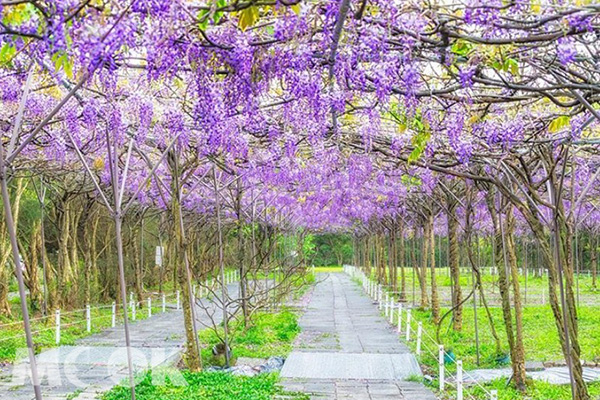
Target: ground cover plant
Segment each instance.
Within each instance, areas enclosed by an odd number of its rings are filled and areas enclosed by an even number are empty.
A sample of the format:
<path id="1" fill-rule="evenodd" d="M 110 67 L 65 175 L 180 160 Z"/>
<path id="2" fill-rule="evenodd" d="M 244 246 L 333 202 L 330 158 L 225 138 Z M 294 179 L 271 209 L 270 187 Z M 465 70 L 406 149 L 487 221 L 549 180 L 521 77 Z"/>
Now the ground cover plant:
<path id="1" fill-rule="evenodd" d="M 138 398 L 142 400 L 271 400 L 277 395 L 285 394 L 286 398 L 302 400 L 308 400 L 308 396 L 300 394 L 286 393 L 277 385 L 277 374 L 258 375 L 254 377 L 234 376 L 230 374 L 218 372 L 204 372 L 194 373 L 187 371 L 182 372 L 187 385 L 183 386 L 173 385 L 170 381 L 165 385 L 156 386 L 152 384 L 151 371 L 141 377 L 141 381 L 137 386 Z M 102 400 L 121 400 L 128 397 L 130 392 L 129 386 L 117 386 L 111 391 L 101 396 Z"/>
<path id="2" fill-rule="evenodd" d="M 245 327 L 242 320 L 230 324 L 230 333 L 232 337 L 230 343 L 234 359 L 239 357 L 262 358 L 268 358 L 273 356 L 286 357 L 292 349 L 292 343 L 300 331 L 297 314 L 284 308 L 281 312 L 269 313 L 258 313 L 252 317 L 250 326 Z M 222 360 L 215 360 L 212 351 L 214 346 L 222 342 L 222 330 L 205 329 L 198 334 L 203 345 L 202 356 L 205 365 L 222 364 Z"/>

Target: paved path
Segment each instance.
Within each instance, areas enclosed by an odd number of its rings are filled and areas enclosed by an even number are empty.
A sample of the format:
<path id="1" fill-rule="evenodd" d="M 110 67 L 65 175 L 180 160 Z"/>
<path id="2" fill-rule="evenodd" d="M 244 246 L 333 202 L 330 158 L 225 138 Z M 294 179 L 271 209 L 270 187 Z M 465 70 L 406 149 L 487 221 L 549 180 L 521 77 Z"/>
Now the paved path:
<path id="1" fill-rule="evenodd" d="M 76 346 L 62 346 L 44 351 L 37 356 L 39 374 L 41 379 L 44 400 L 94 400 L 99 394 L 108 390 L 128 377 L 127 360 L 123 326 L 118 326 L 76 341 Z M 130 335 L 136 372 L 161 366 L 172 365 L 180 360 L 185 339 L 184 332 L 183 313 L 172 306 L 167 312 L 155 314 L 148 319 L 135 321 L 130 324 Z M 0 375 L 0 399 L 21 400 L 32 400 L 34 396 L 30 380 L 29 364 L 24 353 L 24 362 L 16 363 L 12 371 Z M 203 298 L 203 307 L 196 307 L 196 316 L 199 330 L 211 325 L 210 313 L 218 325 L 222 319 L 222 311 L 215 309 L 216 305 Z M 237 293 L 237 285 L 228 285 L 229 295 L 235 297 Z"/>
<path id="2" fill-rule="evenodd" d="M 394 329 L 386 322 L 372 302 L 345 273 L 332 273 L 314 289 L 307 311 L 300 320 L 302 331 L 291 354 L 288 358 L 281 373 L 284 387 L 288 390 L 309 393 L 313 399 L 342 399 L 379 400 L 388 399 L 435 400 L 433 393 L 419 383 L 406 381 L 408 377 L 422 374 L 419 365 L 407 347 L 399 341 Z"/>

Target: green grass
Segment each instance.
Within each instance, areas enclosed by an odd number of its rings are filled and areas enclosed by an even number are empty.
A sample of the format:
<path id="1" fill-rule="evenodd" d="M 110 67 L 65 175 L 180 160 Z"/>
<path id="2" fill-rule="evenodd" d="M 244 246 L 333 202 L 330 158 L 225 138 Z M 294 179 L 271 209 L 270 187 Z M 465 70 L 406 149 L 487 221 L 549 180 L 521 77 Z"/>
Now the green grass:
<path id="1" fill-rule="evenodd" d="M 528 277 L 521 275 L 519 278 L 520 288 L 523 297 L 527 285 L 528 303 L 536 303 L 541 304 L 542 293 L 544 292 L 546 303 L 548 300 L 548 279 L 545 274 L 543 277 L 535 277 L 530 270 Z M 598 287 L 592 286 L 592 278 L 588 277 L 587 273 L 581 273 L 579 279 L 579 288 L 582 304 L 590 303 L 593 304 L 599 303 L 596 298 L 600 293 L 600 278 Z M 413 285 L 415 292 L 415 301 L 419 302 L 419 283 L 416 277 L 413 280 L 413 269 L 407 267 L 405 271 L 406 293 L 409 301 L 413 302 Z M 448 275 L 448 268 L 438 268 L 436 276 L 436 283 L 441 293 L 448 297 L 450 293 L 451 280 Z M 498 294 L 498 275 L 489 275 L 489 271 L 487 268 L 482 274 L 482 282 L 486 293 L 494 294 Z M 467 292 L 473 285 L 472 277 L 471 273 L 462 272 L 459 280 L 464 292 Z M 430 273 L 428 269 L 427 276 L 428 288 L 430 284 Z M 399 267 L 398 272 L 399 280 L 401 275 L 401 270 Z M 375 270 L 372 271 L 374 278 Z"/>
<path id="2" fill-rule="evenodd" d="M 280 312 L 271 314 L 263 313 L 256 314 L 252 319 L 252 325 L 245 330 L 241 321 L 235 321 L 230 324 L 230 329 L 232 337 L 231 346 L 234 358 L 240 357 L 267 358 L 273 356 L 287 356 L 292 349 L 292 342 L 300 331 L 296 314 L 286 309 Z M 204 365 L 217 364 L 212 355 L 212 347 L 221 342 L 213 329 L 205 329 L 199 333 L 200 342 L 204 344 L 202 354 Z M 223 335 L 221 330 L 218 335 Z"/>
<path id="3" fill-rule="evenodd" d="M 528 294 L 528 304 L 523 308 L 524 344 L 527 361 L 560 361 L 564 359 L 559 343 L 558 333 L 548 301 L 547 293 L 548 281 L 546 277 L 535 277 L 530 274 L 527 278 Z M 600 322 L 600 304 L 595 305 L 599 290 L 593 287 L 592 280 L 585 274 L 581 274 L 579 282 L 580 293 L 582 301 L 578 309 L 579 337 L 582 350 L 582 359 L 588 361 L 600 361 L 600 336 L 596 333 Z M 447 349 L 452 349 L 456 356 L 462 360 L 466 369 L 476 368 L 476 353 L 473 302 L 469 300 L 463 306 L 463 331 L 458 333 L 449 328 L 451 316 L 446 317 L 440 330 L 441 340 Z M 496 363 L 495 347 L 485 309 L 478 302 L 478 316 L 481 362 L 480 367 L 489 368 L 499 367 Z M 501 310 L 498 306 L 499 297 L 497 285 L 498 276 L 486 274 L 481 276 L 486 291 L 486 295 L 492 306 L 490 310 L 505 353 L 508 351 L 506 336 Z M 448 305 L 451 281 L 445 269 L 439 269 L 437 276 L 438 288 L 443 298 L 442 304 Z M 423 329 L 435 338 L 436 327 L 431 320 L 431 311 L 413 309 L 413 320 L 423 321 Z M 464 296 L 470 292 L 472 278 L 470 273 L 462 273 L 460 280 Z M 409 304 L 413 302 L 412 295 L 412 269 L 406 269 L 406 286 Z M 424 352 L 422 363 L 437 369 L 437 361 L 432 354 Z M 420 289 L 416 282 L 415 293 L 415 304 L 419 304 Z M 437 354 L 437 349 L 433 349 L 434 345 L 429 339 L 424 339 L 424 345 L 428 346 Z M 520 280 L 522 294 L 524 290 L 525 277 L 521 275 Z M 541 304 L 541 292 L 545 293 L 545 305 Z M 442 316 L 449 308 L 442 307 Z M 415 331 L 417 325 L 415 321 L 412 326 Z M 410 344 L 415 348 L 415 343 Z"/>
<path id="4" fill-rule="evenodd" d="M 482 386 L 466 387 L 464 391 L 464 398 L 468 399 L 472 397 L 478 400 L 488 400 L 489 396 L 483 388 L 489 391 L 494 389 L 498 391 L 498 400 L 504 400 L 568 400 L 572 399 L 570 385 L 561 385 L 551 384 L 544 382 L 530 380 L 528 384 L 525 396 L 519 392 L 511 385 L 506 386 L 506 379 L 501 378 L 484 384 Z M 587 385 L 590 394 L 593 399 L 600 399 L 600 382 L 595 382 Z M 443 399 L 456 399 L 455 391 L 451 390 L 444 393 Z"/>
<path id="5" fill-rule="evenodd" d="M 341 266 L 321 266 L 319 267 L 315 267 L 315 273 L 324 273 L 337 272 L 341 272 L 343 271 L 343 267 Z"/>
<path id="6" fill-rule="evenodd" d="M 152 385 L 151 372 L 145 373 L 136 387 L 136 398 L 140 400 L 270 400 L 279 394 L 284 394 L 283 390 L 277 385 L 278 374 L 265 374 L 252 377 L 235 376 L 230 374 L 215 372 L 205 372 L 193 373 L 185 370 L 181 373 L 188 385 L 182 386 L 177 386 L 167 381 L 165 385 Z M 124 400 L 130 398 L 130 390 L 128 386 L 117 386 L 100 398 L 104 400 Z M 291 399 L 308 400 L 308 396 L 300 394 L 284 393 Z"/>
<path id="7" fill-rule="evenodd" d="M 527 361 L 559 361 L 564 359 L 560 348 L 557 329 L 549 306 L 528 306 L 523 309 L 524 341 Z M 478 368 L 476 361 L 476 351 L 473 309 L 467 304 L 463 312 L 463 329 L 460 333 L 448 328 L 450 322 L 450 316 L 445 319 L 440 332 L 440 338 L 446 350 L 451 349 L 459 360 L 463 361 L 465 369 L 471 369 Z M 579 334 L 583 360 L 600 360 L 600 335 L 596 335 L 600 324 L 600 307 L 583 306 L 579 307 Z M 481 363 L 479 367 L 484 368 L 494 368 L 499 367 L 496 362 L 495 347 L 488 321 L 483 308 L 478 308 L 478 317 Z M 413 329 L 417 330 L 415 320 L 423 322 L 423 329 L 435 338 L 436 328 L 431 319 L 431 311 L 413 309 Z M 505 331 L 500 308 L 492 308 L 491 311 L 504 351 L 508 351 Z M 424 335 L 423 344 L 435 353 L 435 357 L 424 349 L 422 357 L 422 363 L 433 368 L 437 368 L 437 352 L 431 340 Z M 416 345 L 414 339 L 410 345 L 415 349 Z"/>

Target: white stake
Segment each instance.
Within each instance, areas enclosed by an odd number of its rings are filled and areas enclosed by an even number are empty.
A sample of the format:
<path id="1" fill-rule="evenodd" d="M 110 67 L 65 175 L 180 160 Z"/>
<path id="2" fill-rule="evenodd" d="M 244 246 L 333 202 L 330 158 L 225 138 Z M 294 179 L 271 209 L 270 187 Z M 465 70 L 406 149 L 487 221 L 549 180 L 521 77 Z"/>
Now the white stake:
<path id="1" fill-rule="evenodd" d="M 180 292 L 178 289 L 176 296 L 176 309 L 179 310 L 180 308 Z"/>
<path id="2" fill-rule="evenodd" d="M 165 294 L 162 294 L 162 311 L 163 313 L 166 312 L 166 298 Z"/>
<path id="3" fill-rule="evenodd" d="M 422 323 L 420 320 L 418 323 L 417 338 L 416 353 L 419 357 L 421 354 L 422 334 Z"/>
<path id="4" fill-rule="evenodd" d="M 411 309 L 409 309 L 407 310 L 406 327 L 406 341 L 409 342 L 410 340 L 411 322 Z"/>
<path id="5" fill-rule="evenodd" d="M 398 322 L 397 331 L 399 334 L 402 333 L 402 315 L 403 307 L 402 303 L 399 303 L 398 306 Z"/>
<path id="6" fill-rule="evenodd" d="M 113 329 L 116 325 L 116 304 L 114 301 L 112 304 L 112 312 L 111 323 L 111 327 L 113 327 Z"/>
<path id="7" fill-rule="evenodd" d="M 149 319 L 152 315 L 152 301 L 151 297 L 148 297 L 147 302 L 148 313 L 148 317 Z"/>
<path id="8" fill-rule="evenodd" d="M 545 305 L 545 290 L 546 289 L 542 288 L 542 305 Z"/>
<path id="9" fill-rule="evenodd" d="M 392 326 L 394 323 L 394 300 L 393 296 L 390 300 L 390 304 L 389 305 L 390 308 L 389 321 Z"/>
<path id="10" fill-rule="evenodd" d="M 90 331 L 91 333 L 91 310 L 89 305 L 86 305 L 86 326 L 88 334 Z"/>
<path id="11" fill-rule="evenodd" d="M 494 389 L 490 391 L 490 400 L 497 400 L 498 398 L 498 391 Z"/>
<path id="12" fill-rule="evenodd" d="M 457 369 L 456 376 L 457 396 L 457 400 L 463 400 L 463 367 L 461 359 L 456 361 Z"/>
<path id="13" fill-rule="evenodd" d="M 136 302 L 134 301 L 133 300 L 131 304 L 132 312 L 132 320 L 135 321 L 136 319 Z"/>
<path id="14" fill-rule="evenodd" d="M 386 294 L 386 299 L 384 303 L 384 314 L 386 318 L 389 316 L 389 305 L 387 297 L 388 297 L 387 292 Z"/>
<path id="15" fill-rule="evenodd" d="M 60 309 L 55 310 L 55 318 L 56 328 L 55 335 L 56 345 L 60 344 L 61 336 L 61 318 Z"/>
<path id="16" fill-rule="evenodd" d="M 444 347 L 443 345 L 439 345 L 439 354 L 438 358 L 439 372 L 439 391 L 442 392 L 444 391 L 445 382 L 444 369 Z"/>

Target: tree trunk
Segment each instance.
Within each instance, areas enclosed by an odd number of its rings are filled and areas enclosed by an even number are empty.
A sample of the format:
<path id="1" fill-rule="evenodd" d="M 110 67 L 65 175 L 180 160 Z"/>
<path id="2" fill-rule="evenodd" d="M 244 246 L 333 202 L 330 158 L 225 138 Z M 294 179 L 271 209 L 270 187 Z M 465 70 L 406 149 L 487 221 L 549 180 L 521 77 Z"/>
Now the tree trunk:
<path id="1" fill-rule="evenodd" d="M 10 282 L 13 275 L 11 271 L 14 268 L 10 260 L 12 250 L 8 236 L 7 228 L 5 222 L 5 218 L 0 219 L 0 278 L 0 315 L 8 317 L 12 316 L 11 306 L 8 297 L 10 289 Z M 18 224 L 20 208 L 20 200 L 25 190 L 25 186 L 23 183 L 23 179 L 19 178 L 15 180 L 12 207 L 13 218 L 15 226 Z"/>
<path id="2" fill-rule="evenodd" d="M 405 254 L 405 248 L 404 227 L 403 223 L 400 219 L 398 226 L 399 227 L 398 234 L 397 245 L 398 243 L 397 259 L 400 266 L 401 279 L 400 280 L 400 301 L 406 301 L 407 298 L 406 293 L 406 289 Z"/>
<path id="3" fill-rule="evenodd" d="M 513 379 L 517 388 L 521 391 L 525 391 L 526 387 L 525 352 L 523 340 L 523 315 L 517 262 L 516 249 L 514 241 L 514 233 L 515 219 L 512 207 L 508 207 L 506 214 L 505 223 L 506 228 L 504 237 L 506 246 L 506 253 L 508 257 L 508 264 L 512 278 L 514 315 L 515 325 L 514 348 L 512 351 L 511 357 L 513 372 Z"/>
<path id="4" fill-rule="evenodd" d="M 590 258 L 590 262 L 592 282 L 592 286 L 593 288 L 597 288 L 597 247 L 595 238 L 591 233 L 590 236 L 590 252 L 591 250 Z"/>
<path id="5" fill-rule="evenodd" d="M 431 295 L 432 313 L 432 317 L 434 324 L 438 324 L 440 319 L 440 309 L 438 293 L 437 288 L 436 269 L 435 254 L 435 242 L 434 221 L 434 217 L 432 213 L 428 217 L 428 230 L 429 236 L 427 239 L 429 242 L 428 248 L 429 250 L 429 259 L 431 274 Z"/>
<path id="6" fill-rule="evenodd" d="M 173 218 L 173 226 L 174 230 L 173 234 L 174 244 L 173 258 L 177 279 L 181 292 L 184 320 L 184 326 L 186 337 L 186 345 L 185 360 L 188 368 L 192 371 L 199 371 L 202 367 L 202 361 L 200 355 L 199 344 L 195 325 L 194 306 L 193 297 L 191 291 L 191 278 L 188 263 L 187 265 L 186 243 L 180 199 L 181 187 L 179 180 L 180 173 L 176 154 L 171 153 L 169 157 L 169 163 L 172 177 L 171 186 L 171 211 Z"/>
<path id="7" fill-rule="evenodd" d="M 456 203 L 452 200 L 448 201 L 447 215 L 448 237 L 448 261 L 452 283 L 453 329 L 458 332 L 462 330 L 463 315 L 462 292 L 460 282 L 459 253 L 459 248 L 457 228 Z"/>
<path id="8" fill-rule="evenodd" d="M 487 192 L 486 199 L 488 208 L 492 221 L 494 236 L 493 250 L 495 253 L 495 260 L 498 271 L 498 282 L 504 323 L 510 354 L 515 386 L 521 391 L 525 391 L 524 350 L 521 346 L 518 350 L 514 332 L 510 299 L 510 283 L 509 281 L 512 268 L 510 262 L 517 262 L 510 257 L 506 237 L 513 234 L 512 225 L 507 222 L 502 226 L 501 215 L 496 210 L 496 205 L 494 199 L 495 191 L 492 190 Z M 513 209 L 509 208 L 507 214 L 511 213 Z"/>
<path id="9" fill-rule="evenodd" d="M 427 285 L 426 278 L 427 274 L 428 244 L 428 224 L 425 224 L 425 228 L 423 230 L 423 234 L 421 238 L 421 269 L 419 273 L 419 280 L 421 293 L 420 306 L 423 310 L 429 307 L 429 300 L 427 292 Z"/>
<path id="10" fill-rule="evenodd" d="M 41 221 L 37 220 L 33 228 L 29 242 L 29 246 L 28 250 L 22 248 L 21 253 L 25 263 L 24 282 L 28 289 L 29 289 L 30 307 L 32 311 L 40 310 L 43 302 L 43 298 L 38 271 L 39 271 L 39 257 L 41 253 Z"/>

